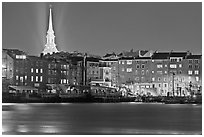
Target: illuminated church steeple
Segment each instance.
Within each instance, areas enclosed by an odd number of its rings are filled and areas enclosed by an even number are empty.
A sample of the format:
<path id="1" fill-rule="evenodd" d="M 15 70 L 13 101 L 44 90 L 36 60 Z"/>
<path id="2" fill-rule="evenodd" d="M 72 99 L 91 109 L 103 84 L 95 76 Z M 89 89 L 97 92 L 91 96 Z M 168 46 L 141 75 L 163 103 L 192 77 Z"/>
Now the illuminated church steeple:
<path id="1" fill-rule="evenodd" d="M 52 9 L 50 5 L 49 20 L 49 27 L 47 32 L 47 36 L 46 37 L 47 41 L 45 45 L 45 47 L 43 51 L 43 55 L 47 54 L 50 53 L 48 54 L 53 54 L 54 51 L 54 53 L 59 52 L 56 47 L 55 41 L 55 37 L 53 29 L 52 20 Z"/>

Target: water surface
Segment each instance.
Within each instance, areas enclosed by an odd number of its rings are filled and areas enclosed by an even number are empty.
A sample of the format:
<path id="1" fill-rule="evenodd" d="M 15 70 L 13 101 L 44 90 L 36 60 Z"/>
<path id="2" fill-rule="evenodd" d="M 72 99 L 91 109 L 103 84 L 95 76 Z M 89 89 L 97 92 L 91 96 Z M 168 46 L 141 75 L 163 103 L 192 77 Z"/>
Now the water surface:
<path id="1" fill-rule="evenodd" d="M 96 135 L 113 134 L 117 135 L 124 134 L 141 134 L 145 135 L 152 134 L 201 134 L 202 128 L 202 105 L 182 104 L 159 104 L 137 103 L 84 103 L 86 104 L 78 103 L 66 103 L 56 104 L 52 104 L 10 104 L 10 109 L 3 109 L 2 115 L 2 124 L 3 134 L 45 134 L 84 135 L 92 134 Z M 3 105 L 4 108 L 7 105 Z"/>

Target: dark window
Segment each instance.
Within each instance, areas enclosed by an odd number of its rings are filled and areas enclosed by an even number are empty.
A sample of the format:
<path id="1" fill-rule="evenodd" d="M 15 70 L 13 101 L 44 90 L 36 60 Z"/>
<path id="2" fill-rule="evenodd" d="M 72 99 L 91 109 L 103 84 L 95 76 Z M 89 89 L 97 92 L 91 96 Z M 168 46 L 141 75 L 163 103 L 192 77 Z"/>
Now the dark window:
<path id="1" fill-rule="evenodd" d="M 195 65 L 195 69 L 199 69 L 199 65 Z"/>
<path id="2" fill-rule="evenodd" d="M 199 60 L 197 59 L 193 61 L 196 63 L 199 63 Z"/>

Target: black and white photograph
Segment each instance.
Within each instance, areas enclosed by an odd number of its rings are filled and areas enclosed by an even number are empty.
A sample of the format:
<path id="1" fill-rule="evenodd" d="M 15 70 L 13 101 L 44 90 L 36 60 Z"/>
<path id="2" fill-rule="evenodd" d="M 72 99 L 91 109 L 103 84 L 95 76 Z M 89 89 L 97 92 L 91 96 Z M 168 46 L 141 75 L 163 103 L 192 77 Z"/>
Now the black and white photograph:
<path id="1" fill-rule="evenodd" d="M 2 102 L 2 135 L 202 135 L 202 2 L 79 2 L 2 2 Z"/>

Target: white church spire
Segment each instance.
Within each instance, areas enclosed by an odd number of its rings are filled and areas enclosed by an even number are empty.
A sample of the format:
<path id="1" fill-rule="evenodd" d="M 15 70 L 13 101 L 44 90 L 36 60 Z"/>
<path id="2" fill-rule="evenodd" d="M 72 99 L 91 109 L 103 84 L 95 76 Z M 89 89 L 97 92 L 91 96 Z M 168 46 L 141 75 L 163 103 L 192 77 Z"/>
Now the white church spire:
<path id="1" fill-rule="evenodd" d="M 56 47 L 55 41 L 55 37 L 52 23 L 52 9 L 50 5 L 49 16 L 49 27 L 47 33 L 47 37 L 46 35 L 47 42 L 43 51 L 43 55 L 47 54 L 50 53 L 48 54 L 53 54 L 54 51 L 54 53 L 59 52 Z"/>
<path id="2" fill-rule="evenodd" d="M 49 20 L 49 27 L 48 31 L 52 31 L 54 34 L 52 23 L 52 10 L 50 5 L 50 9 Z"/>

